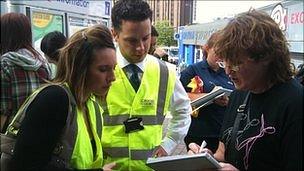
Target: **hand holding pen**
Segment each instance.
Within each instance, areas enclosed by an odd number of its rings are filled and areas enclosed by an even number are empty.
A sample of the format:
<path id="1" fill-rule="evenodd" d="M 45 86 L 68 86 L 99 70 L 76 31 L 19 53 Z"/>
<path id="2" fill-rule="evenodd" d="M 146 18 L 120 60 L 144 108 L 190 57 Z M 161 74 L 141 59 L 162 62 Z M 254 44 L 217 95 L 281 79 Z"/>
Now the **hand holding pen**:
<path id="1" fill-rule="evenodd" d="M 207 144 L 205 140 L 201 143 L 201 145 L 199 151 L 199 153 L 202 153 L 204 148 L 205 148 Z"/>
<path id="2" fill-rule="evenodd" d="M 207 144 L 204 140 L 201 145 L 200 147 L 198 144 L 194 143 L 190 143 L 189 145 L 190 151 L 189 149 L 188 154 L 196 154 L 204 152 L 206 152 L 212 155 L 214 154 L 209 149 L 205 148 Z"/>

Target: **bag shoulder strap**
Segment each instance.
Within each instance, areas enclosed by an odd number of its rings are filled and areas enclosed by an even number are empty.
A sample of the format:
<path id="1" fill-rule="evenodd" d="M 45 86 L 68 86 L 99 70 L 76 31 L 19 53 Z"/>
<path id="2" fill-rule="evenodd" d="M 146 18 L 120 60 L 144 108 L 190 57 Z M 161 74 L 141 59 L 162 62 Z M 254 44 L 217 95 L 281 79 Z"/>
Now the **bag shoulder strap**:
<path id="1" fill-rule="evenodd" d="M 232 129 L 231 136 L 231 146 L 229 147 L 234 148 L 235 148 L 236 144 L 237 134 L 239 128 L 240 122 L 241 119 L 245 112 L 246 108 L 246 107 L 250 93 L 249 91 L 246 95 L 246 96 L 242 104 L 238 107 L 237 112 L 236 118 Z M 231 153 L 230 156 L 232 160 L 232 161 L 236 162 L 237 161 L 236 158 L 237 160 L 237 155 L 235 151 L 236 150 L 231 150 L 230 153 Z"/>
<path id="2" fill-rule="evenodd" d="M 61 87 L 67 92 L 69 100 L 69 106 L 70 106 L 71 106 L 71 96 L 70 92 L 69 94 L 65 87 L 58 84 L 46 84 L 34 91 L 25 101 L 21 106 L 18 111 L 16 115 L 15 115 L 13 119 L 8 126 L 6 130 L 6 134 L 13 136 L 17 136 L 20 126 L 25 116 L 27 109 L 34 100 L 39 93 L 46 88 L 52 86 L 52 85 L 56 85 Z M 71 110 L 70 107 L 69 108 L 69 112 Z"/>
<path id="3" fill-rule="evenodd" d="M 40 92 L 46 88 L 54 84 L 46 84 L 34 91 L 25 101 L 18 110 L 17 114 L 14 117 L 8 126 L 6 130 L 6 134 L 14 136 L 16 136 L 19 130 L 21 124 L 25 116 L 26 111 L 29 106 Z"/>

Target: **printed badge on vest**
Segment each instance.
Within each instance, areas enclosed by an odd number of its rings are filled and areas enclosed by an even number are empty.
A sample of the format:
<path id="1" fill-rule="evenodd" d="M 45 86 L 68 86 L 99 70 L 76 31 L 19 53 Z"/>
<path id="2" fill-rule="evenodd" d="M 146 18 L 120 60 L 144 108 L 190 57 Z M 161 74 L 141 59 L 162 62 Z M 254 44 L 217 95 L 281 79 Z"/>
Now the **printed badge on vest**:
<path id="1" fill-rule="evenodd" d="M 141 101 L 141 105 L 144 106 L 154 106 L 155 104 L 154 100 L 152 99 L 142 99 Z"/>

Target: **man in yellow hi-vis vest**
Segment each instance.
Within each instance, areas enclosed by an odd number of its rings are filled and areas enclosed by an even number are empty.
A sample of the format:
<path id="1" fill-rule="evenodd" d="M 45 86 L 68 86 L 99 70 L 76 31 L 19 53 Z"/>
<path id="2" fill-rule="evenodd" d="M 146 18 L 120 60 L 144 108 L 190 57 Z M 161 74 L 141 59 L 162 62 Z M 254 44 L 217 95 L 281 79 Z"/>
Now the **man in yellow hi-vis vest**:
<path id="1" fill-rule="evenodd" d="M 151 18 L 152 12 L 147 3 L 141 0 L 122 0 L 115 3 L 112 12 L 113 35 L 117 44 L 117 60 L 118 64 L 115 70 L 116 81 L 114 81 L 108 93 L 106 102 L 103 106 L 105 111 L 103 115 L 104 122 L 102 142 L 106 164 L 115 161 L 118 166 L 114 169 L 123 170 L 152 170 L 145 163 L 147 158 L 151 156 L 162 156 L 171 155 L 177 145 L 185 136 L 189 128 L 191 107 L 187 95 L 180 82 L 176 77 L 176 70 L 174 65 L 167 63 L 147 54 L 150 46 L 151 32 Z M 165 116 L 170 110 L 172 118 L 169 124 L 167 133 L 162 141 L 162 126 Z"/>

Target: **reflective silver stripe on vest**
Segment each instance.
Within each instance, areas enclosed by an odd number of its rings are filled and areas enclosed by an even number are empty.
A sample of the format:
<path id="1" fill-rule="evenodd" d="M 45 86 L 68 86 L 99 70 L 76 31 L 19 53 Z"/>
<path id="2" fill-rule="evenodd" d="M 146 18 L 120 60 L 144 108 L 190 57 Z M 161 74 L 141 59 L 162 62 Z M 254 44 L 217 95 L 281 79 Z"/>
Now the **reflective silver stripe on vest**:
<path id="1" fill-rule="evenodd" d="M 104 155 L 109 156 L 113 158 L 118 158 L 129 157 L 129 151 L 128 147 L 103 147 L 103 149 Z"/>
<path id="2" fill-rule="evenodd" d="M 158 116 L 160 115 L 164 116 L 164 108 L 166 100 L 166 95 L 168 83 L 169 73 L 167 66 L 164 61 L 158 60 L 159 61 L 160 69 L 160 79 L 159 88 L 158 97 L 157 106 L 157 110 L 158 120 L 160 117 Z M 160 118 L 163 119 L 161 121 L 162 124 L 164 118 Z M 160 120 L 157 121 L 160 122 Z"/>
<path id="3" fill-rule="evenodd" d="M 127 147 L 105 147 L 103 148 L 105 156 L 110 156 L 112 158 L 129 158 L 129 148 Z M 146 160 L 147 158 L 152 156 L 154 149 L 151 149 L 147 150 L 130 150 L 130 154 L 131 154 L 130 158 L 133 160 Z"/>
<path id="4" fill-rule="evenodd" d="M 67 117 L 65 128 L 60 140 L 60 144 L 59 142 L 57 145 L 61 145 L 63 146 L 62 151 L 59 155 L 60 158 L 64 159 L 64 161 L 70 161 L 72 156 L 76 140 L 77 136 L 78 129 L 77 120 L 77 107 L 75 99 L 72 93 L 68 87 L 66 86 L 68 85 L 63 85 L 63 87 L 67 93 L 69 97 L 69 104 L 70 102 L 69 109 L 69 113 Z M 68 164 L 68 168 L 72 167 L 69 162 Z M 56 148 L 59 146 L 56 146 L 55 150 Z"/>
<path id="5" fill-rule="evenodd" d="M 98 136 L 101 140 L 102 130 L 102 123 L 101 119 L 102 115 L 101 115 L 99 107 L 97 103 L 98 102 L 93 101 L 95 113 L 96 120 L 96 124 Z"/>
<path id="6" fill-rule="evenodd" d="M 152 156 L 154 150 L 152 149 L 150 150 L 131 150 L 131 159 L 134 160 L 146 160 L 147 158 Z"/>
<path id="7" fill-rule="evenodd" d="M 129 114 L 115 114 L 114 116 L 110 116 L 108 115 L 110 114 L 105 112 L 109 110 L 104 110 L 103 116 L 104 120 L 104 124 L 105 126 L 109 126 L 122 125 L 124 121 L 125 121 L 129 118 Z M 107 105 L 105 105 L 103 106 L 107 108 Z"/>
<path id="8" fill-rule="evenodd" d="M 164 110 L 166 99 L 166 93 L 168 84 L 169 74 L 168 68 L 164 61 L 158 60 L 160 68 L 160 78 L 158 96 L 156 114 L 156 118 L 155 115 L 136 115 L 136 117 L 141 117 L 143 120 L 143 124 L 146 125 L 162 125 L 163 122 L 165 117 L 164 114 Z M 113 114 L 113 116 L 109 116 L 109 114 L 108 107 L 106 102 L 102 102 L 102 107 L 104 110 L 103 116 L 104 120 L 104 126 L 111 126 L 122 125 L 123 121 L 127 120 L 130 116 L 129 114 Z"/>

